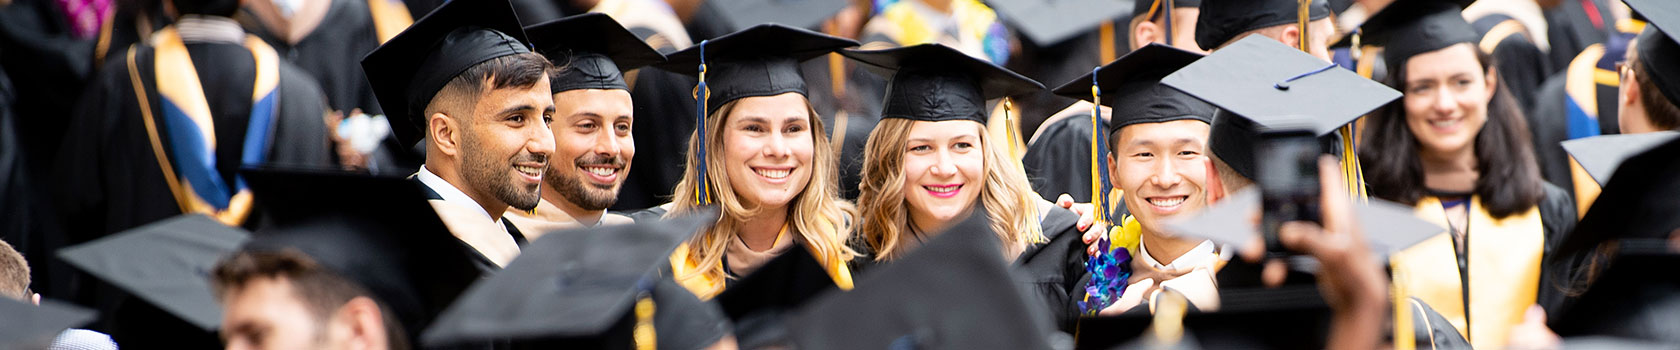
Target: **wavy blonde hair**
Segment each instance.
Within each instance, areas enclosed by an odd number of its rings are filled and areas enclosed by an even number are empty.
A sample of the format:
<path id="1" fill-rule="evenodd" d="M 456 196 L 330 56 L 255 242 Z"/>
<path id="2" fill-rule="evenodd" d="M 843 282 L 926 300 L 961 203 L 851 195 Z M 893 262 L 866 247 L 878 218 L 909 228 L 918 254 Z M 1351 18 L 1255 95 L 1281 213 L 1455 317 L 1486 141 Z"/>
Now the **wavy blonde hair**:
<path id="1" fill-rule="evenodd" d="M 866 144 L 858 204 L 860 211 L 861 240 L 875 253 L 874 261 L 884 261 L 896 259 L 907 251 L 902 239 L 909 231 L 908 203 L 904 196 L 905 169 L 904 160 L 910 132 L 917 121 L 899 118 L 883 118 L 870 135 Z M 978 198 L 988 213 L 991 228 L 1003 244 L 1006 255 L 1012 258 L 1031 244 L 1046 241 L 1038 221 L 1037 195 L 1033 193 L 1024 171 L 1008 157 L 1004 145 L 995 145 L 980 124 L 976 124 L 984 155 L 983 167 L 984 181 Z"/>
<path id="2" fill-rule="evenodd" d="M 716 112 L 706 117 L 706 127 L 709 132 L 705 141 L 710 151 L 706 156 L 707 174 L 699 174 L 699 159 L 688 157 L 684 175 L 674 191 L 673 205 L 666 217 L 674 217 L 700 208 L 694 200 L 701 189 L 701 177 L 711 180 L 711 197 L 722 210 L 722 214 L 714 225 L 691 238 L 687 243 L 688 257 L 700 268 L 675 277 L 680 281 L 699 277 L 723 282 L 728 276 L 721 264 L 726 248 L 744 221 L 759 214 L 762 209 L 742 202 L 733 189 L 726 173 L 722 150 L 724 146 L 723 131 L 728 117 L 736 105 L 736 100 L 721 105 Z M 822 120 L 807 100 L 808 119 L 814 144 L 811 177 L 802 191 L 791 200 L 788 208 L 789 228 L 825 267 L 831 267 L 848 262 L 858 254 L 845 245 L 852 232 L 850 218 L 858 216 L 856 207 L 838 196 L 838 158 L 829 142 Z M 693 154 L 699 145 L 699 136 L 692 133 L 689 142 L 689 154 Z M 715 294 L 723 288 L 721 282 L 706 294 Z"/>

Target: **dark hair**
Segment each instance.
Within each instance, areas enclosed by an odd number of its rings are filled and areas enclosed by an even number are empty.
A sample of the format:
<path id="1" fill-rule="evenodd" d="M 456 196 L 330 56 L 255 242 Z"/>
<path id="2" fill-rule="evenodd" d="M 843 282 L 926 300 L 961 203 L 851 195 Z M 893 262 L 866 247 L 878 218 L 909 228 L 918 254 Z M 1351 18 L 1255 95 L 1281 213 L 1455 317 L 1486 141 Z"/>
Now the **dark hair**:
<path id="1" fill-rule="evenodd" d="M 469 67 L 458 74 L 443 87 L 423 111 L 428 115 L 440 108 L 440 103 L 476 103 L 477 99 L 483 92 L 487 81 L 490 89 L 504 89 L 513 88 L 528 89 L 534 87 L 543 77 L 548 76 L 554 67 L 546 57 L 536 53 L 527 52 L 494 58 Z"/>
<path id="2" fill-rule="evenodd" d="M 1626 64 L 1633 72 L 1637 79 L 1640 90 L 1639 98 L 1646 110 L 1646 116 L 1653 127 L 1663 130 L 1673 130 L 1680 127 L 1680 107 L 1676 106 L 1675 102 L 1668 99 L 1649 73 L 1648 62 L 1639 57 L 1636 49 L 1632 54 L 1628 55 Z"/>
<path id="3" fill-rule="evenodd" d="M 1479 174 L 1474 191 L 1493 218 L 1502 218 L 1532 208 L 1543 198 L 1544 189 L 1531 144 L 1531 138 L 1525 118 L 1503 81 L 1499 82 L 1487 109 L 1488 119 L 1476 136 L 1473 145 Z M 1395 101 L 1378 109 L 1370 116 L 1358 154 L 1372 196 L 1414 206 L 1427 192 L 1418 142 L 1407 124 L 1403 101 Z M 1382 82 L 1393 88 L 1404 91 L 1406 78 L 1405 61 L 1387 63 L 1389 75 Z M 1498 64 L 1491 55 L 1476 49 L 1476 57 L 1486 73 L 1494 71 Z"/>
<path id="4" fill-rule="evenodd" d="M 214 267 L 211 278 L 213 291 L 218 298 L 226 300 L 230 293 L 245 287 L 250 281 L 261 278 L 284 279 L 290 284 L 293 294 L 307 307 L 309 312 L 319 322 L 326 322 L 337 309 L 357 297 L 367 297 L 376 301 L 380 306 L 388 344 L 391 349 L 405 350 L 409 348 L 408 337 L 390 308 L 361 286 L 334 273 L 320 265 L 308 256 L 294 249 L 276 251 L 242 251 L 221 261 Z"/>
<path id="5" fill-rule="evenodd" d="M 231 17 L 235 15 L 240 7 L 240 0 L 171 0 L 172 3 L 178 15 L 200 15 L 226 17 Z"/>

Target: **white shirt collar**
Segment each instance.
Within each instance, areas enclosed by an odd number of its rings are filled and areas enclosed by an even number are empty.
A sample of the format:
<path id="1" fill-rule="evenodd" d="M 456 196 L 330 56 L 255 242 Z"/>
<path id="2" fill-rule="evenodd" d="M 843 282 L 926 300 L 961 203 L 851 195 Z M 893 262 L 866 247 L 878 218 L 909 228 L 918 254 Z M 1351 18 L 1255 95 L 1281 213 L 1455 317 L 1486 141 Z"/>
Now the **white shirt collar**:
<path id="1" fill-rule="evenodd" d="M 445 201 L 453 205 L 462 206 L 476 209 L 488 219 L 493 217 L 477 202 L 453 185 L 430 171 L 423 164 L 416 176 L 422 183 L 435 192 Z M 501 219 L 494 219 L 498 226 L 502 224 Z"/>
<path id="2" fill-rule="evenodd" d="M 1163 264 L 1156 260 L 1149 254 L 1143 241 L 1139 242 L 1139 255 L 1148 266 L 1162 270 L 1188 270 L 1196 267 L 1207 266 L 1216 260 L 1212 259 L 1226 260 L 1230 258 L 1229 249 L 1218 250 L 1212 241 L 1205 240 L 1168 264 Z"/>

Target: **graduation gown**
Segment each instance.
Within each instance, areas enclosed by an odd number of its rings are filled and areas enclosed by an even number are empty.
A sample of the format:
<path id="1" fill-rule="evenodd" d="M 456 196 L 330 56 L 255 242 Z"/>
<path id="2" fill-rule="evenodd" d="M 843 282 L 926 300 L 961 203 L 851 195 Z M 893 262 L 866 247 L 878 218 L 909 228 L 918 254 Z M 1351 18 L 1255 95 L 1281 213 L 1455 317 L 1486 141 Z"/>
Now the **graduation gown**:
<path id="1" fill-rule="evenodd" d="M 23 159 L 29 165 L 27 169 L 35 178 L 46 178 L 68 124 L 68 118 L 55 117 L 76 106 L 77 98 L 88 83 L 96 66 L 93 60 L 95 41 L 87 39 L 78 39 L 72 36 L 70 27 L 55 0 L 16 0 L 11 4 L 0 8 L 0 64 L 8 73 L 14 84 L 28 84 L 13 91 L 16 95 L 10 108 L 21 117 L 14 120 L 14 127 L 27 131 L 16 135 Z"/>
<path id="2" fill-rule="evenodd" d="M 1077 229 L 1078 215 L 1049 203 L 1041 203 L 1040 210 L 1042 217 L 1040 225 L 1048 242 L 1030 245 L 1016 258 L 1012 265 L 1017 269 L 1016 280 L 1023 289 L 1030 305 L 1034 304 L 1041 305 L 1051 316 L 1058 330 L 1072 334 L 1075 329 L 1081 313 L 1077 303 L 1084 299 L 1084 288 L 1089 278 L 1085 263 L 1087 258 L 1081 232 Z"/>
<path id="3" fill-rule="evenodd" d="M 645 150 L 632 159 L 629 172 L 611 209 L 620 211 L 644 209 L 668 202 L 675 185 L 681 178 L 685 167 L 687 143 L 696 126 L 696 111 L 693 89 L 697 83 L 697 78 L 652 67 L 645 67 L 626 74 L 637 119 L 647 122 L 657 123 L 658 127 L 634 128 L 632 132 L 637 149 Z M 608 14 L 649 45 L 663 54 L 669 54 L 692 45 L 689 35 L 667 5 L 656 0 L 603 0 L 590 11 Z"/>
<path id="4" fill-rule="evenodd" d="M 1549 183 L 1564 188 L 1574 188 L 1571 178 L 1571 160 L 1561 146 L 1562 141 L 1605 134 L 1619 134 L 1617 93 L 1620 85 L 1615 79 L 1602 79 L 1601 76 L 1616 77 L 1613 69 L 1600 68 L 1606 55 L 1605 45 L 1597 44 L 1585 49 L 1567 65 L 1563 73 L 1551 77 L 1538 89 L 1536 104 L 1527 116 L 1535 147 L 1535 155 L 1543 175 Z"/>
<path id="5" fill-rule="evenodd" d="M 1612 11 L 1612 1 L 1600 0 L 1563 1 L 1558 5 L 1543 12 L 1548 25 L 1547 32 L 1550 48 L 1549 57 L 1553 73 L 1557 73 L 1565 68 L 1579 54 L 1591 46 L 1601 44 L 1615 31 L 1616 19 Z"/>
<path id="6" fill-rule="evenodd" d="M 1395 273 L 1397 287 L 1428 304 L 1443 315 L 1476 347 L 1498 348 L 1505 346 L 1510 328 L 1521 322 L 1527 307 L 1537 303 L 1549 309 L 1561 299 L 1540 276 L 1541 259 L 1574 225 L 1576 218 L 1573 205 L 1567 192 L 1546 183 L 1546 195 L 1535 207 L 1500 219 L 1493 218 L 1483 207 L 1479 196 L 1470 196 L 1466 233 L 1467 255 L 1456 254 L 1454 238 L 1451 234 L 1440 235 L 1391 256 L 1391 267 Z M 1449 227 L 1440 199 L 1428 195 L 1415 205 L 1418 216 L 1444 227 Z"/>
<path id="7" fill-rule="evenodd" d="M 315 79 L 321 86 L 331 109 L 345 113 L 358 108 L 370 115 L 383 114 L 358 60 L 382 43 L 376 20 L 369 7 L 368 0 L 330 0 L 331 3 L 317 26 L 297 42 L 291 42 L 281 33 L 277 33 L 249 8 L 242 9 L 238 19 L 246 30 L 272 46 L 284 59 L 296 65 Z M 382 19 L 399 22 L 403 19 Z"/>
<path id="8" fill-rule="evenodd" d="M 1505 87 L 1524 112 L 1528 112 L 1535 102 L 1536 91 L 1546 77 L 1551 75 L 1550 59 L 1529 37 L 1528 29 L 1524 27 L 1516 20 L 1502 14 L 1493 14 L 1474 20 L 1472 25 L 1482 37 L 1478 46 L 1482 51 L 1491 53 L 1498 63 L 1499 78 L 1505 83 Z"/>
<path id="9" fill-rule="evenodd" d="M 178 175 L 184 168 L 182 155 L 155 143 L 147 130 L 155 127 L 159 143 L 181 136 L 169 130 L 188 126 L 168 122 L 155 63 L 157 47 L 141 46 L 127 50 L 124 59 L 112 59 L 95 79 L 81 102 L 68 118 L 69 128 L 54 169 L 54 192 L 66 244 L 76 244 L 180 214 L 190 205 L 177 200 L 176 179 L 165 177 L 165 170 Z M 267 158 L 259 165 L 276 167 L 328 169 L 336 167 L 329 161 L 320 90 L 313 80 L 293 66 L 277 60 L 264 63 L 263 67 L 275 67 L 274 106 L 267 144 L 247 144 L 247 132 L 259 66 L 251 51 L 239 44 L 187 42 L 184 48 L 199 79 L 214 127 L 210 135 L 220 146 L 208 155 L 216 160 L 214 169 L 202 169 L 232 180 L 246 155 L 243 144 Z M 125 346 L 144 348 L 150 346 L 191 347 L 220 344 L 213 334 L 205 333 L 190 337 L 179 331 L 196 329 L 108 286 L 76 285 L 77 295 L 59 295 L 103 310 L 103 327 Z M 155 116 L 158 125 L 150 125 L 144 114 Z M 125 302 L 136 309 L 118 311 Z M 166 170 L 159 161 L 174 165 Z M 191 83 L 183 79 L 172 83 Z"/>
<path id="10" fill-rule="evenodd" d="M 870 74 L 854 67 L 855 61 L 844 59 L 834 53 L 801 63 L 801 70 L 806 82 L 808 99 L 824 124 L 831 146 L 838 150 L 840 196 L 847 200 L 856 200 L 860 192 L 859 187 L 865 147 L 870 135 L 880 120 L 879 113 L 882 109 L 882 94 L 869 93 L 869 85 L 860 83 L 858 76 Z M 832 69 L 832 60 L 841 60 L 842 71 L 837 74 Z M 834 84 L 837 77 L 844 91 L 835 91 Z"/>
<path id="11" fill-rule="evenodd" d="M 438 192 L 417 179 L 413 179 L 415 183 L 424 190 L 427 199 L 451 233 L 455 235 L 469 251 L 475 265 L 488 276 L 499 270 L 518 255 L 520 248 L 528 242 L 519 229 L 510 220 L 503 220 L 499 223 L 488 221 L 479 213 L 446 201 Z M 508 236 L 507 240 L 499 237 L 504 235 Z"/>

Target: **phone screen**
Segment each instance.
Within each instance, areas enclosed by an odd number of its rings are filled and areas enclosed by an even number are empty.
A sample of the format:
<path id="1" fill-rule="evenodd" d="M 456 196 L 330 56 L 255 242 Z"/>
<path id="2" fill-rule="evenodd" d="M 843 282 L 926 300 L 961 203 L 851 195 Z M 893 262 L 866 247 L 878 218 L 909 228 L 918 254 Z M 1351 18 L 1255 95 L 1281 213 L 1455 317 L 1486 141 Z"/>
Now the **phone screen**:
<path id="1" fill-rule="evenodd" d="M 1309 131 L 1296 131 L 1265 133 L 1258 145 L 1256 162 L 1259 166 L 1256 182 L 1261 187 L 1263 204 L 1262 230 L 1269 253 L 1284 253 L 1277 239 L 1278 228 L 1286 221 L 1320 221 L 1320 186 L 1317 160 L 1322 151 L 1315 135 Z"/>

